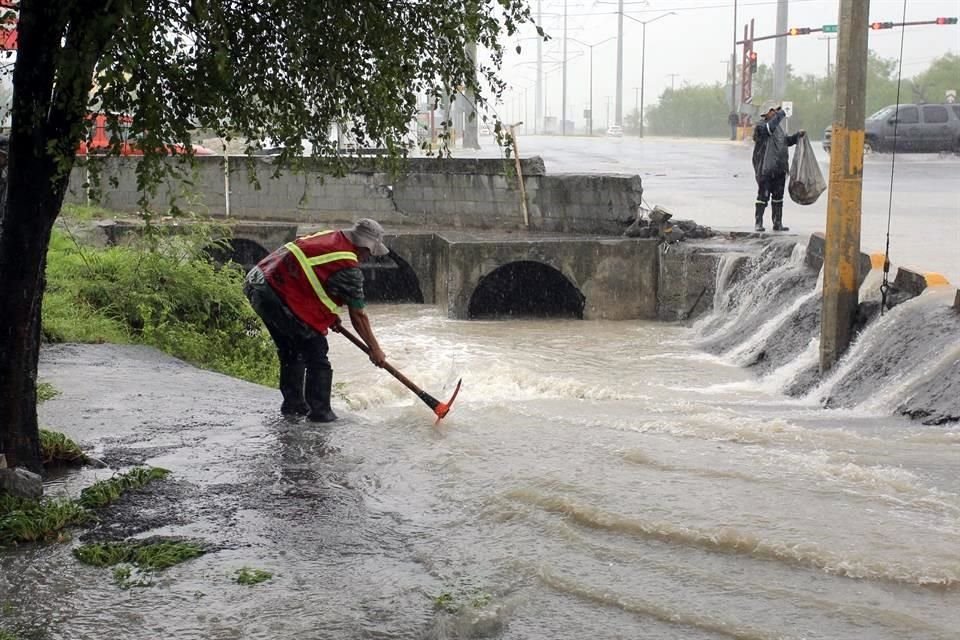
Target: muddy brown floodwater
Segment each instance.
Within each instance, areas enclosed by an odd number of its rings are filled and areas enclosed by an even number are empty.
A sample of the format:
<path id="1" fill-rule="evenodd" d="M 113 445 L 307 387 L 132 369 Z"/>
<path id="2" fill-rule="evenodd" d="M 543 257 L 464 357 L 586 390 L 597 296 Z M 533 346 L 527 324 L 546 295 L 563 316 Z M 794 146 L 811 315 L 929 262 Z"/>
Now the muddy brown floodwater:
<path id="1" fill-rule="evenodd" d="M 870 409 L 828 410 L 750 382 L 754 374 L 694 347 L 691 328 L 643 322 L 525 321 L 458 322 L 421 306 L 375 306 L 372 319 L 393 364 L 433 394 L 445 398 L 460 375 L 464 386 L 451 416 L 436 428 L 429 410 L 340 337 L 331 338 L 336 381 L 345 383 L 335 405 L 342 420 L 318 427 L 279 419 L 277 392 L 190 367 L 147 348 L 105 345 L 52 347 L 42 353 L 41 376 L 63 392 L 40 408 L 42 423 L 63 430 L 114 466 L 146 463 L 171 469 L 173 476 L 109 510 L 99 528 L 78 535 L 105 537 L 179 535 L 205 540 L 215 551 L 161 573 L 154 586 L 120 590 L 107 570 L 80 565 L 71 557 L 72 542 L 0 553 L 0 595 L 4 619 L 27 637 L 66 639 L 415 638 L 763 640 L 954 640 L 960 626 L 960 433 L 955 426 L 925 426 Z M 47 492 L 73 494 L 111 470 L 84 470 L 51 481 Z M 242 566 L 269 570 L 274 579 L 253 587 L 235 584 L 230 575 Z"/>

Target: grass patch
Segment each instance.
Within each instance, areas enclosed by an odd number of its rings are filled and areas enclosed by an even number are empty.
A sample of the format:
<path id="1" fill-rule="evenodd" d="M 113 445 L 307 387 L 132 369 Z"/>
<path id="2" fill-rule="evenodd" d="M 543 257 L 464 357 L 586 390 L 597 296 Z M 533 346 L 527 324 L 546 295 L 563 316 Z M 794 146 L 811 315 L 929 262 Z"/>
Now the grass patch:
<path id="1" fill-rule="evenodd" d="M 92 485 L 82 490 L 79 501 L 80 505 L 89 509 L 101 508 L 114 502 L 128 490 L 140 488 L 155 480 L 162 479 L 168 476 L 171 471 L 155 467 L 136 467 L 125 473 L 117 475 L 106 480 L 96 482 Z"/>
<path id="2" fill-rule="evenodd" d="M 62 433 L 40 428 L 40 439 L 41 459 L 43 466 L 74 464 L 83 464 L 88 462 L 88 458 L 74 441 Z"/>
<path id="3" fill-rule="evenodd" d="M 234 573 L 234 579 L 238 584 L 250 586 L 256 585 L 271 579 L 274 575 L 268 571 L 246 567 L 243 567 Z"/>
<path id="4" fill-rule="evenodd" d="M 242 292 L 244 273 L 237 265 L 217 266 L 208 257 L 215 238 L 223 238 L 223 230 L 207 225 L 181 225 L 180 232 L 155 231 L 130 245 L 103 248 L 81 245 L 61 229 L 54 229 L 47 254 L 47 286 L 42 312 L 43 337 L 47 342 L 122 343 L 135 342 L 149 345 L 200 367 L 276 388 L 279 368 L 273 342 Z"/>
<path id="5" fill-rule="evenodd" d="M 85 523 L 90 519 L 90 514 L 80 505 L 73 501 L 64 499 L 44 500 L 34 500 L 19 498 L 7 495 L 0 495 L 0 547 L 9 546 L 20 543 L 43 542 L 64 539 L 63 531 L 68 527 Z"/>
<path id="6" fill-rule="evenodd" d="M 0 629 L 0 640 L 18 640 L 18 638 L 11 633 Z"/>
<path id="7" fill-rule="evenodd" d="M 124 492 L 142 487 L 154 480 L 165 478 L 170 472 L 164 469 L 149 467 L 139 467 L 104 481 L 99 481 L 83 490 L 79 500 L 74 501 L 65 499 L 35 500 L 0 495 L 0 547 L 21 543 L 52 541 L 62 539 L 66 528 L 88 522 L 92 517 L 90 510 L 108 505 L 118 499 Z"/>
<path id="8" fill-rule="evenodd" d="M 152 539 L 150 540 L 100 543 L 84 545 L 75 549 L 73 553 L 79 561 L 93 566 L 104 567 L 126 564 L 145 570 L 160 571 L 204 554 L 206 550 L 202 545 L 194 542 L 166 539 Z M 129 578 L 131 574 L 127 573 L 125 578 Z M 117 576 L 116 570 L 114 574 L 115 580 Z M 121 576 L 126 572 L 121 571 Z"/>
<path id="9" fill-rule="evenodd" d="M 109 479 L 97 482 L 82 491 L 79 500 L 57 499 L 47 499 L 35 500 L 0 494 L 0 548 L 25 543 L 59 541 L 66 539 L 65 528 L 84 524 L 95 518 L 90 510 L 108 505 L 120 497 L 124 492 L 142 487 L 154 480 L 165 478 L 170 472 L 164 469 L 149 467 L 139 467 Z"/>
<path id="10" fill-rule="evenodd" d="M 60 391 L 51 384 L 47 382 L 40 382 L 36 388 L 38 404 L 51 399 L 59 395 Z"/>

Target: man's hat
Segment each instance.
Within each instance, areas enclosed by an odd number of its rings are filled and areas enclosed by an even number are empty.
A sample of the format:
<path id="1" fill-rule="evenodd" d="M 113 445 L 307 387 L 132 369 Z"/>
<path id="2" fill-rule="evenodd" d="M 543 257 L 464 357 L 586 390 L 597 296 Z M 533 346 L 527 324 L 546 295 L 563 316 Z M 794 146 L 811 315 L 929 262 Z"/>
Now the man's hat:
<path id="1" fill-rule="evenodd" d="M 356 221 L 351 229 L 344 232 L 355 246 L 368 248 L 373 256 L 386 256 L 390 251 L 382 241 L 384 233 L 382 226 L 374 219 L 364 218 Z"/>

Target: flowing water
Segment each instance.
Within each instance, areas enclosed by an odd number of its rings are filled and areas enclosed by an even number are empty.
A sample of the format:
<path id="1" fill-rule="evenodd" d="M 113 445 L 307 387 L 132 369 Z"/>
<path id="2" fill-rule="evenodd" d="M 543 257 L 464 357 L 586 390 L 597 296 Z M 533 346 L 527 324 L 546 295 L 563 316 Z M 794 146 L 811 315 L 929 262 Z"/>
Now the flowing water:
<path id="1" fill-rule="evenodd" d="M 0 557 L 0 594 L 13 602 L 13 613 L 52 621 L 39 627 L 50 638 L 355 638 L 943 640 L 960 638 L 960 427 L 924 425 L 891 414 L 926 379 L 960 374 L 958 316 L 946 314 L 946 296 L 935 292 L 899 306 L 870 328 L 832 376 L 791 397 L 783 392 L 816 360 L 816 337 L 803 322 L 819 282 L 802 264 L 802 252 L 781 246 L 748 265 L 722 267 L 717 313 L 690 327 L 657 323 L 530 320 L 454 321 L 420 306 L 374 306 L 374 325 L 393 363 L 437 397 L 448 393 L 459 376 L 465 380 L 453 413 L 436 427 L 427 408 L 340 338 L 332 339 L 332 357 L 343 396 L 334 406 L 346 419 L 332 426 L 288 425 L 274 417 L 276 393 L 161 362 L 136 365 L 105 355 L 102 369 L 121 368 L 94 382 L 106 393 L 153 377 L 155 384 L 140 400 L 164 403 L 188 434 L 165 435 L 159 416 L 138 417 L 153 439 L 178 448 L 148 458 L 194 486 L 185 502 L 208 500 L 230 515 L 223 521 L 198 508 L 195 522 L 162 527 L 160 533 L 187 533 L 217 541 L 221 550 L 167 571 L 156 586 L 121 592 L 104 572 L 72 565 L 67 545 Z M 252 589 L 229 583 L 226 571 L 243 564 L 272 570 L 275 579 Z M 784 331 L 783 324 L 798 327 L 782 352 L 746 369 Z M 112 418 L 97 406 L 81 423 L 87 442 Z M 70 379 L 53 376 L 57 357 L 45 369 L 70 401 Z M 74 396 L 78 405 L 94 402 L 86 392 Z"/>

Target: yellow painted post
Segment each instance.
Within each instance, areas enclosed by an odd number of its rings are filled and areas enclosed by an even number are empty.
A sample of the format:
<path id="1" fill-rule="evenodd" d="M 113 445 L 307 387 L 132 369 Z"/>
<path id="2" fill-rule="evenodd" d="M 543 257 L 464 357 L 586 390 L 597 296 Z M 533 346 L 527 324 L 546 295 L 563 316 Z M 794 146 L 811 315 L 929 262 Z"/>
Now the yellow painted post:
<path id="1" fill-rule="evenodd" d="M 839 18 L 835 110 L 831 147 L 827 219 L 825 237 L 823 304 L 821 319 L 820 372 L 828 371 L 843 354 L 851 341 L 858 300 L 864 129 L 867 55 L 868 49 L 869 0 L 840 0 Z"/>

